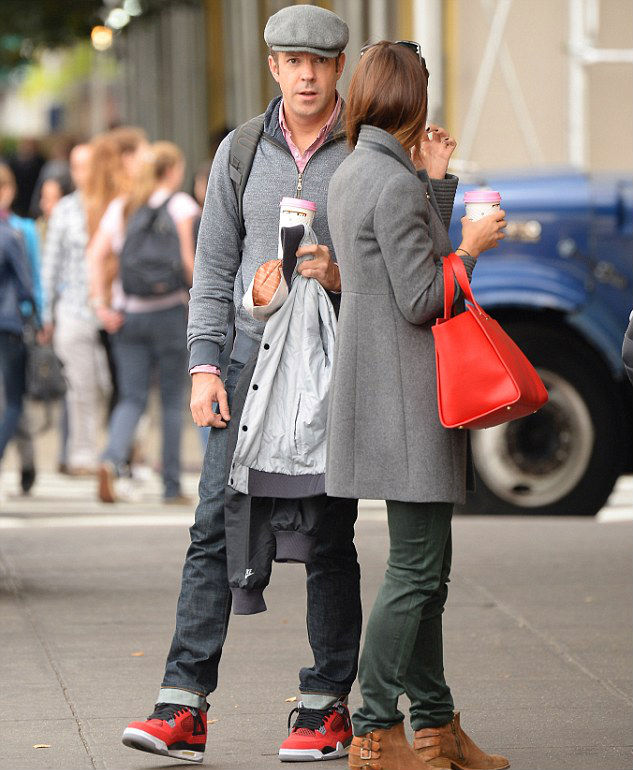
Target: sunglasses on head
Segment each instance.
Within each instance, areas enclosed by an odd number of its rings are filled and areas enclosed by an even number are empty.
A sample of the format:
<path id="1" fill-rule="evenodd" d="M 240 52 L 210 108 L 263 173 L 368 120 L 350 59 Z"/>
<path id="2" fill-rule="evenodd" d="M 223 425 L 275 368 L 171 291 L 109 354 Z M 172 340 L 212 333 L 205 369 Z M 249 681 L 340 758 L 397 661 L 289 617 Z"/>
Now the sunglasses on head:
<path id="1" fill-rule="evenodd" d="M 418 58 L 423 68 L 427 74 L 428 79 L 428 72 L 425 60 L 422 54 L 422 50 L 420 44 L 414 41 L 403 40 L 394 41 L 394 44 L 403 46 L 413 51 Z M 360 53 L 361 58 L 370 48 L 377 44 L 374 43 L 365 45 L 361 50 Z"/>

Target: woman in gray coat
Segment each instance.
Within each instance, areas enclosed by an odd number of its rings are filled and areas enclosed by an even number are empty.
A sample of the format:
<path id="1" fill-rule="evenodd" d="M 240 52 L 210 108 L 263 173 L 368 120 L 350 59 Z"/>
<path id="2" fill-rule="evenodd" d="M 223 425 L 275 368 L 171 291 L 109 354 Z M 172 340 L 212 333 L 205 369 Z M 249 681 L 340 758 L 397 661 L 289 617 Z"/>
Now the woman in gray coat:
<path id="1" fill-rule="evenodd" d="M 353 716 L 354 738 L 349 757 L 350 767 L 389 770 L 414 770 L 426 767 L 507 768 L 506 758 L 484 754 L 462 731 L 443 672 L 441 616 L 446 598 L 451 555 L 451 518 L 454 504 L 464 502 L 467 483 L 467 435 L 443 428 L 438 417 L 432 323 L 443 314 L 442 256 L 453 252 L 447 231 L 458 179 L 445 173 L 455 142 L 439 126 L 426 127 L 427 71 L 417 43 L 384 41 L 366 48 L 351 82 L 347 105 L 347 135 L 353 150 L 330 180 L 327 217 L 341 272 L 342 296 L 328 419 L 327 493 L 338 497 L 386 499 L 391 547 L 387 571 L 369 620 L 359 673 L 363 704 Z M 496 246 L 503 236 L 504 212 L 476 221 L 462 220 L 463 240 L 457 251 L 470 277 L 480 251 Z M 416 732 L 414 749 L 406 743 L 398 699 L 403 692 L 409 696 L 411 725 Z"/>

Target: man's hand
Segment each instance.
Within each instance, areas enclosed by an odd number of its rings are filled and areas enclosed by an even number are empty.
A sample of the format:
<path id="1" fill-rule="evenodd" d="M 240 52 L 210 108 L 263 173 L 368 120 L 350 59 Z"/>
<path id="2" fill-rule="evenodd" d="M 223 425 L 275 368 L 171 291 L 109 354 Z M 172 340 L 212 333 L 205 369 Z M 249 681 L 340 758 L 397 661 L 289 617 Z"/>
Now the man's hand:
<path id="1" fill-rule="evenodd" d="M 201 427 L 211 426 L 217 428 L 226 428 L 230 417 L 227 394 L 222 381 L 220 377 L 214 374 L 200 372 L 192 374 L 192 389 L 190 407 L 194 422 Z M 213 403 L 219 403 L 219 414 L 213 411 Z"/>
<path id="2" fill-rule="evenodd" d="M 339 269 L 337 264 L 332 259 L 328 247 L 323 245 L 309 245 L 300 247 L 297 252 L 297 257 L 302 257 L 308 255 L 313 255 L 312 259 L 304 261 L 297 267 L 297 271 L 305 277 L 315 278 L 326 290 L 336 292 L 341 292 L 341 282 Z"/>

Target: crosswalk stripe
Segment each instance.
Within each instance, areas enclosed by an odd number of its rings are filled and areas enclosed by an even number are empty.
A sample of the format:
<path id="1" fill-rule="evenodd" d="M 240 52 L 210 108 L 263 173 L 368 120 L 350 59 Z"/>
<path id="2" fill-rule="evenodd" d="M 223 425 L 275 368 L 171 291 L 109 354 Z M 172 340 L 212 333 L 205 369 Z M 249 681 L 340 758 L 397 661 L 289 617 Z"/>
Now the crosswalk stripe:
<path id="1" fill-rule="evenodd" d="M 68 478 L 55 473 L 40 473 L 32 495 L 19 496 L 19 478 L 17 473 L 6 472 L 0 475 L 0 488 L 7 496 L 0 498 L 0 529 L 79 527 L 189 526 L 193 523 L 197 493 L 198 475 L 191 473 L 183 474 L 183 492 L 191 497 L 191 505 L 167 506 L 163 503 L 161 479 L 154 473 L 142 480 L 128 483 L 128 492 L 131 497 L 114 505 L 101 503 L 96 497 L 96 480 L 92 478 Z M 596 521 L 603 524 L 633 521 L 633 476 L 621 477 L 608 503 L 596 517 Z M 386 507 L 383 500 L 361 500 L 359 504 L 359 516 L 366 521 L 385 521 Z"/>

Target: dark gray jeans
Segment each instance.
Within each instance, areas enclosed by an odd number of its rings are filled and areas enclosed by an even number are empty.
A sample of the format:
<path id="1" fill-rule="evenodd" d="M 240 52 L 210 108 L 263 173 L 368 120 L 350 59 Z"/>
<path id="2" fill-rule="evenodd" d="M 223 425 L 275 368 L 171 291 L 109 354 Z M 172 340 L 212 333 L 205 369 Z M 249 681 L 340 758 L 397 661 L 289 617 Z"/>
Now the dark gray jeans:
<path id="1" fill-rule="evenodd" d="M 199 488 L 199 503 L 194 524 L 190 530 L 191 541 L 184 565 L 176 619 L 176 627 L 158 700 L 203 708 L 208 694 L 216 689 L 219 664 L 232 604 L 227 575 L 224 519 L 224 505 L 228 430 L 211 428 Z M 300 686 L 306 705 L 310 705 L 310 694 L 317 694 L 314 707 L 322 707 L 318 699 L 324 695 L 334 698 L 348 694 L 356 676 L 361 628 L 360 571 L 353 539 L 357 508 L 357 500 L 336 501 L 336 509 L 329 510 L 328 526 L 321 528 L 311 562 L 306 564 L 307 582 L 307 621 L 308 635 L 314 658 L 314 665 L 300 669 Z M 233 360 L 228 368 L 225 385 L 230 404 L 243 365 Z"/>
<path id="2" fill-rule="evenodd" d="M 0 376 L 4 393 L 4 406 L 0 415 L 0 459 L 2 458 L 5 448 L 14 435 L 18 427 L 23 407 L 23 399 L 25 388 L 26 349 L 21 336 L 10 332 L 0 331 Z"/>
<path id="3" fill-rule="evenodd" d="M 111 461 L 117 468 L 124 464 L 129 456 L 138 422 L 145 410 L 150 389 L 152 373 L 157 369 L 161 400 L 162 432 L 162 457 L 164 492 L 166 499 L 180 494 L 180 455 L 184 392 L 187 362 L 186 339 L 186 308 L 181 305 L 170 309 L 145 313 L 126 314 L 124 326 L 111 339 L 116 366 L 119 398 L 110 420 L 108 445 L 102 456 L 103 460 Z"/>
<path id="4" fill-rule="evenodd" d="M 398 708 L 398 697 L 405 692 L 411 702 L 410 717 L 413 729 L 443 725 L 451 721 L 453 714 L 453 699 L 444 677 L 443 654 L 442 617 L 447 596 L 452 551 L 451 540 L 451 522 L 453 505 L 448 503 L 418 503 L 387 501 L 390 548 L 388 566 L 367 625 L 359 675 L 362 705 L 352 716 L 354 735 L 364 735 L 378 728 L 389 729 L 405 718 Z"/>

